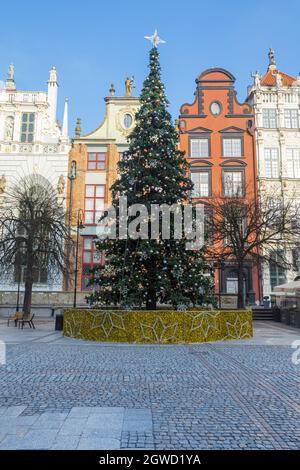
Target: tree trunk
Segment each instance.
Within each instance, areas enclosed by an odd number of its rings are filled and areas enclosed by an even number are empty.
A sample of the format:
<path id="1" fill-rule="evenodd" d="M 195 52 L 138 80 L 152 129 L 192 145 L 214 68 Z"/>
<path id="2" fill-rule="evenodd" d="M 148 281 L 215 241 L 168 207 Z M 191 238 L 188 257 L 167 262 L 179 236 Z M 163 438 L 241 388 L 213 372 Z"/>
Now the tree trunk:
<path id="1" fill-rule="evenodd" d="M 32 313 L 31 312 L 32 295 L 33 279 L 33 271 L 34 267 L 33 258 L 33 252 L 30 241 L 29 241 L 27 245 L 27 259 L 25 277 L 25 288 L 23 306 L 23 313 L 28 314 Z"/>
<path id="2" fill-rule="evenodd" d="M 243 263 L 239 263 L 238 266 L 238 308 L 244 308 L 244 280 Z"/>
<path id="3" fill-rule="evenodd" d="M 26 276 L 25 284 L 25 288 L 23 306 L 23 313 L 28 314 L 32 313 L 31 312 L 32 294 L 32 288 L 33 284 L 32 279 L 29 279 L 29 277 L 31 278 L 32 277 L 30 274 L 30 276 Z"/>
<path id="4" fill-rule="evenodd" d="M 148 291 L 147 299 L 146 302 L 146 306 L 147 310 L 156 310 L 157 306 L 156 293 L 155 288 L 150 288 Z"/>

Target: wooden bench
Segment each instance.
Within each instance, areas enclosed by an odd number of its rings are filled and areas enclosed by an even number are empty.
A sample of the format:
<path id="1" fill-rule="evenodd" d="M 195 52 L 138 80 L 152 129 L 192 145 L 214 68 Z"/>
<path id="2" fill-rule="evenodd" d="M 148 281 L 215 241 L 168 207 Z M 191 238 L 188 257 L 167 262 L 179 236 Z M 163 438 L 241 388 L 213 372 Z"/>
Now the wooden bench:
<path id="1" fill-rule="evenodd" d="M 7 326 L 9 326 L 9 324 L 12 320 L 13 322 L 14 320 L 15 326 L 16 327 L 19 320 L 22 320 L 24 314 L 22 313 L 24 312 L 17 312 L 12 315 L 11 315 L 8 317 Z"/>
<path id="2" fill-rule="evenodd" d="M 26 315 L 24 314 L 22 318 L 18 320 L 18 323 L 19 329 L 21 325 L 23 330 L 24 324 L 28 323 L 30 327 L 31 328 L 35 329 L 34 323 L 33 322 L 34 314 L 30 314 Z"/>

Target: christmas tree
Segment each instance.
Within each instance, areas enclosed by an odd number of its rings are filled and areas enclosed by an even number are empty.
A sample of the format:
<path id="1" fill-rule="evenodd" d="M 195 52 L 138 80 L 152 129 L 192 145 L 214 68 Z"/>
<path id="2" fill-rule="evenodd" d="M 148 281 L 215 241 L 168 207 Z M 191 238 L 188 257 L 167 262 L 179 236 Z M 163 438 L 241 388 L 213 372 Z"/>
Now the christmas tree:
<path id="1" fill-rule="evenodd" d="M 119 179 L 111 186 L 113 206 L 118 216 L 116 225 L 117 238 L 100 240 L 96 242 L 97 249 L 105 253 L 105 264 L 95 270 L 92 283 L 100 286 L 87 298 L 90 305 L 96 302 L 108 305 L 120 305 L 126 308 L 145 306 L 149 309 L 156 309 L 158 303 L 171 305 L 177 308 L 186 308 L 190 305 L 200 305 L 213 303 L 213 278 L 211 269 L 204 259 L 204 247 L 196 251 L 186 250 L 186 239 L 174 239 L 174 220 L 171 219 L 171 239 L 164 240 L 160 229 L 157 239 L 119 239 L 119 211 L 118 206 L 120 196 L 127 197 L 128 206 L 135 204 L 142 204 L 150 210 L 151 204 L 183 204 L 188 202 L 193 185 L 188 175 L 188 167 L 183 153 L 178 148 L 178 132 L 172 123 L 171 116 L 167 110 L 168 103 L 166 98 L 164 86 L 161 79 L 158 47 L 153 47 L 150 51 L 150 72 L 144 83 L 140 98 L 141 105 L 136 115 L 136 125 L 129 138 L 129 150 L 123 154 L 123 158 L 119 163 Z M 149 234 L 151 232 L 149 219 Z"/>

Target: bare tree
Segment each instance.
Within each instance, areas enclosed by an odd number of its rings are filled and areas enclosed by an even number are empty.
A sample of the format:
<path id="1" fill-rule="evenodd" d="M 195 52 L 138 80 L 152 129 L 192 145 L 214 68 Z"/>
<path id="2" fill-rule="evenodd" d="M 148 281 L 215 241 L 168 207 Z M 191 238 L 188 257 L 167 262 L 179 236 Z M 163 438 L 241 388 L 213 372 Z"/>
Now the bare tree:
<path id="1" fill-rule="evenodd" d="M 62 206 L 58 204 L 56 191 L 47 180 L 38 175 L 30 175 L 14 186 L 8 194 L 5 204 L 0 213 L 0 267 L 14 267 L 20 277 L 23 266 L 25 288 L 23 306 L 23 313 L 31 313 L 32 290 L 37 271 L 46 270 L 51 266 L 55 270 L 64 272 L 65 266 L 65 244 L 70 242 L 65 212 Z"/>
<path id="2" fill-rule="evenodd" d="M 242 197 L 215 197 L 210 205 L 210 217 L 206 217 L 206 225 L 210 235 L 210 246 L 208 252 L 211 259 L 216 260 L 222 252 L 222 258 L 235 263 L 237 267 L 238 279 L 238 308 L 244 308 L 244 268 L 247 263 L 260 264 L 264 261 L 272 261 L 285 268 L 288 264 L 285 255 L 286 247 L 295 245 L 295 241 L 299 239 L 299 208 L 294 204 L 293 197 L 286 200 L 275 191 L 268 194 L 261 194 L 261 197 L 246 199 Z M 276 250 L 276 261 L 274 255 Z"/>

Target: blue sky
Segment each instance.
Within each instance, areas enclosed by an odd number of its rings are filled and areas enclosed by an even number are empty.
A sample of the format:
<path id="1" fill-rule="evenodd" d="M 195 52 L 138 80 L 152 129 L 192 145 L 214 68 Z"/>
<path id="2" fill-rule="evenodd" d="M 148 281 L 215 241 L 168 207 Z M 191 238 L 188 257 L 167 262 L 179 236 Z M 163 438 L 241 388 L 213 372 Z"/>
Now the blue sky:
<path id="1" fill-rule="evenodd" d="M 73 136 L 76 117 L 81 116 L 83 132 L 88 132 L 96 128 L 103 119 L 104 101 L 111 83 L 115 84 L 116 94 L 123 94 L 125 75 L 135 75 L 137 87 L 135 93 L 139 92 L 147 70 L 149 43 L 142 37 L 152 34 L 155 28 L 167 43 L 160 46 L 162 69 L 171 111 L 174 117 L 178 115 L 180 104 L 192 101 L 195 87 L 195 78 L 206 68 L 217 66 L 226 68 L 235 75 L 239 101 L 245 99 L 247 86 L 251 81 L 250 72 L 259 69 L 262 74 L 267 68 L 267 53 L 270 46 L 274 48 L 279 69 L 295 76 L 300 70 L 299 37 L 299 22 L 300 6 L 298 1 L 292 0 L 285 4 L 281 1 L 254 0 L 247 2 L 233 0 L 208 2 L 200 0 L 154 0 L 150 1 L 126 0 L 103 1 L 90 0 L 80 1 L 76 0 L 26 1 L 15 0 L 14 2 L 2 2 L 1 9 L 0 50 L 0 79 L 5 80 L 8 64 L 13 61 L 15 68 L 15 79 L 19 89 L 45 89 L 49 69 L 55 64 L 59 74 L 59 118 L 61 118 L 64 97 L 68 95 L 70 103 L 70 132 Z"/>

